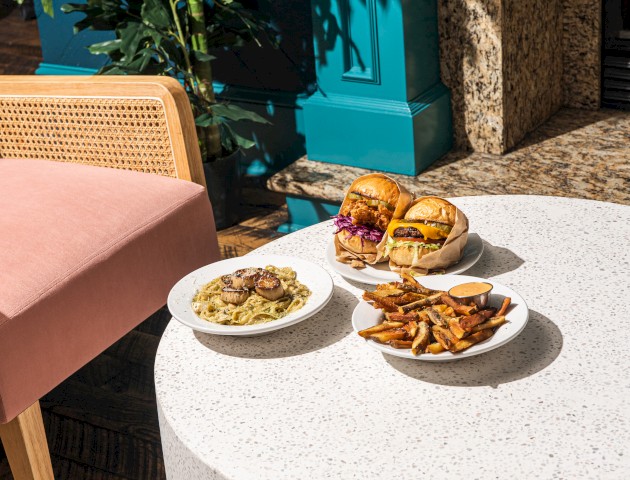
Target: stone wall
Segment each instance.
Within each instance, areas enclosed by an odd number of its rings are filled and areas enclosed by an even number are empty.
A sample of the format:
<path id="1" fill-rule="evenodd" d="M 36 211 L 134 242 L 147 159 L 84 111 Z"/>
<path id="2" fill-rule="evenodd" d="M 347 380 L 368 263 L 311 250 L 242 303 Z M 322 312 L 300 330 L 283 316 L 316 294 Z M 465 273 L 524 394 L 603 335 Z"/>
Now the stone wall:
<path id="1" fill-rule="evenodd" d="M 586 108 L 598 108 L 600 93 L 600 24 L 601 1 L 594 0 L 438 0 L 441 65 L 442 81 L 451 89 L 453 117 L 454 148 L 488 153 L 501 154 L 513 147 L 530 131 L 542 123 L 563 105 Z"/>
<path id="2" fill-rule="evenodd" d="M 564 106 L 589 109 L 598 109 L 600 105 L 601 89 L 601 29 L 602 5 L 600 0 L 562 0 L 563 10 L 563 39 L 562 43 L 563 53 L 563 92 Z"/>
<path id="3" fill-rule="evenodd" d="M 504 0 L 503 30 L 504 138 L 504 150 L 510 149 L 520 141 L 529 132 L 541 124 L 561 107 L 563 95 L 562 78 L 563 74 L 562 51 L 562 7 L 559 0 Z"/>

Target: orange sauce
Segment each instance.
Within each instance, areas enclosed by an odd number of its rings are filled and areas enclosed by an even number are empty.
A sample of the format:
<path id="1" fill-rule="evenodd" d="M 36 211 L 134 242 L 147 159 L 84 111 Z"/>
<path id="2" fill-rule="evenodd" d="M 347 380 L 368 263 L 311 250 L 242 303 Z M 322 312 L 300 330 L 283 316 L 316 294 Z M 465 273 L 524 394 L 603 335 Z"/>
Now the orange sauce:
<path id="1" fill-rule="evenodd" d="M 488 283 L 476 282 L 471 282 L 458 285 L 450 289 L 448 293 L 454 297 L 470 297 L 483 294 L 488 292 L 492 289 L 492 285 Z"/>

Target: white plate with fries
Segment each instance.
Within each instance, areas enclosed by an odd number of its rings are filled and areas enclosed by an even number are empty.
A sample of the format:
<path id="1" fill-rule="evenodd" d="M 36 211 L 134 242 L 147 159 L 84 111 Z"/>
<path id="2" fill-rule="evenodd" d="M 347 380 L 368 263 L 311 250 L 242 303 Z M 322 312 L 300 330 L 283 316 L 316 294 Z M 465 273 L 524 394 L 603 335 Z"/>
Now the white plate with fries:
<path id="1" fill-rule="evenodd" d="M 432 290 L 447 291 L 457 285 L 469 282 L 485 282 L 493 285 L 487 307 L 492 307 L 500 309 L 505 298 L 509 297 L 511 301 L 504 316 L 505 323 L 493 329 L 486 329 L 486 334 L 494 329 L 494 334 L 488 338 L 473 342 L 480 336 L 472 337 L 476 333 L 468 332 L 463 334 L 462 340 L 469 339 L 467 343 L 474 343 L 461 351 L 454 353 L 445 349 L 439 353 L 427 353 L 414 354 L 409 347 L 395 348 L 389 344 L 381 343 L 368 337 L 366 341 L 369 346 L 389 355 L 416 360 L 434 362 L 441 362 L 457 360 L 488 352 L 504 345 L 519 335 L 526 326 L 529 316 L 529 311 L 526 303 L 520 295 L 510 288 L 492 280 L 487 280 L 476 277 L 457 275 L 441 275 L 439 276 L 428 276 L 416 279 L 420 285 Z M 352 322 L 354 330 L 358 333 L 379 325 L 386 319 L 382 310 L 365 301 L 361 301 L 356 307 L 353 313 Z M 474 332 L 478 332 L 483 329 L 483 324 L 475 328 Z M 439 343 L 435 342 L 435 345 L 439 351 Z"/>
<path id="2" fill-rule="evenodd" d="M 349 265 L 336 261 L 336 255 L 334 241 L 331 240 L 326 250 L 326 258 L 328 262 L 335 271 L 345 278 L 368 285 L 376 285 L 388 282 L 395 281 L 399 279 L 398 273 L 391 271 L 387 262 L 380 263 L 375 265 L 366 265 L 366 268 L 358 269 L 354 268 Z M 469 269 L 478 262 L 483 252 L 484 248 L 483 242 L 479 235 L 475 233 L 469 234 L 467 243 L 464 249 L 462 259 L 456 264 L 446 269 L 443 273 L 453 275 L 461 273 Z"/>
<path id="3" fill-rule="evenodd" d="M 244 336 L 255 336 L 265 334 L 300 322 L 312 316 L 325 307 L 332 297 L 334 289 L 334 285 L 332 279 L 326 270 L 314 263 L 295 257 L 267 254 L 269 255 L 251 255 L 223 260 L 200 268 L 185 276 L 172 288 L 167 300 L 167 305 L 173 317 L 194 330 L 217 335 Z M 248 325 L 233 325 L 214 323 L 200 318 L 193 309 L 192 305 L 193 299 L 200 288 L 212 280 L 240 269 L 255 267 L 264 268 L 269 265 L 277 267 L 291 267 L 297 274 L 296 279 L 310 290 L 311 294 L 304 305 L 298 310 L 289 313 L 283 317 L 263 323 Z"/>

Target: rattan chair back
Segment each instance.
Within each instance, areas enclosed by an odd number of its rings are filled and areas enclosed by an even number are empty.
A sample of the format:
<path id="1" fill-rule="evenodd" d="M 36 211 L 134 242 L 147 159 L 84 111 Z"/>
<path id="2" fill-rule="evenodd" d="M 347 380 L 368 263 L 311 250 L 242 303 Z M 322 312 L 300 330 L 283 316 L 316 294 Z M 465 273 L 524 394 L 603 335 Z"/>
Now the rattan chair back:
<path id="1" fill-rule="evenodd" d="M 139 171 L 190 180 L 205 186 L 198 142 L 189 101 L 183 88 L 176 80 L 166 77 L 125 76 L 64 77 L 52 76 L 0 76 L 0 158 L 17 158 L 72 162 Z"/>

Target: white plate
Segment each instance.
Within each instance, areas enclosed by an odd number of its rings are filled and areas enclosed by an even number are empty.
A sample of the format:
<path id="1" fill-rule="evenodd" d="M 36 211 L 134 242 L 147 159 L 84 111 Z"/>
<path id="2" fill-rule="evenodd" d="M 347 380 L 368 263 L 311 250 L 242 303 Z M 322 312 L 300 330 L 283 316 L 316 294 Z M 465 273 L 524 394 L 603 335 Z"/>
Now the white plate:
<path id="1" fill-rule="evenodd" d="M 369 285 L 375 285 L 399 280 L 400 278 L 398 273 L 391 271 L 387 262 L 380 263 L 375 265 L 367 265 L 366 268 L 358 269 L 353 268 L 349 265 L 337 261 L 334 243 L 332 238 L 326 250 L 326 258 L 328 262 L 335 271 L 345 278 Z M 456 264 L 446 269 L 444 274 L 459 274 L 469 269 L 478 261 L 482 254 L 484 247 L 483 242 L 477 233 L 473 233 L 468 235 L 468 240 L 463 253 L 462 259 Z"/>
<path id="2" fill-rule="evenodd" d="M 489 301 L 489 306 L 500 307 L 504 297 L 510 297 L 512 302 L 506 316 L 507 322 L 498 328 L 493 336 L 459 353 L 444 352 L 437 354 L 424 354 L 416 356 L 411 353 L 410 349 L 396 349 L 387 345 L 378 343 L 372 340 L 366 340 L 368 345 L 384 353 L 399 357 L 432 362 L 441 362 L 461 359 L 484 353 L 504 345 L 521 333 L 527 323 L 529 316 L 529 310 L 523 298 L 510 288 L 492 280 L 482 279 L 477 277 L 456 275 L 439 275 L 437 276 L 428 276 L 418 279 L 421 284 L 428 288 L 439 290 L 448 290 L 456 285 L 468 282 L 487 282 L 493 285 Z M 353 329 L 357 332 L 381 323 L 382 317 L 382 311 L 374 308 L 365 301 L 361 301 L 354 310 L 352 318 Z"/>
<path id="3" fill-rule="evenodd" d="M 280 255 L 250 255 L 221 261 L 199 268 L 181 279 L 170 291 L 167 302 L 168 307 L 172 315 L 179 321 L 195 330 L 218 335 L 251 336 L 267 333 L 295 324 L 308 318 L 322 309 L 332 297 L 333 291 L 333 282 L 329 274 L 318 265 L 298 258 Z M 307 286 L 312 292 L 305 305 L 299 310 L 277 320 L 265 323 L 253 325 L 224 325 L 212 323 L 201 319 L 192 311 L 191 302 L 199 288 L 216 278 L 242 268 L 253 267 L 259 267 L 263 268 L 268 265 L 279 267 L 290 267 L 297 272 L 297 280 Z"/>

